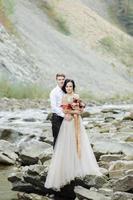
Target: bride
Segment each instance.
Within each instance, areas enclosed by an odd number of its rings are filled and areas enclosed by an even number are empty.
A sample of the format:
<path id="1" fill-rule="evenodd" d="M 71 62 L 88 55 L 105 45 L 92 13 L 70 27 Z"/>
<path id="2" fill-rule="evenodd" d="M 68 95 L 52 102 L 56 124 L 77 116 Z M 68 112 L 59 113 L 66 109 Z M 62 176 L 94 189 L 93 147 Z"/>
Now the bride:
<path id="1" fill-rule="evenodd" d="M 67 184 L 68 184 L 77 177 L 84 177 L 87 175 L 97 175 L 101 176 L 102 175 L 96 160 L 92 149 L 80 115 L 83 109 L 79 108 L 80 107 L 75 107 L 75 109 L 69 109 L 70 105 L 73 105 L 73 99 L 79 100 L 77 99 L 79 99 L 78 95 L 74 93 L 75 91 L 75 85 L 74 81 L 70 79 L 66 79 L 65 81 L 62 89 L 65 93 L 62 100 L 62 108 L 65 115 L 64 119 L 60 128 L 59 134 L 56 142 L 53 154 L 51 161 L 46 179 L 45 186 L 47 188 L 51 188 L 59 192 L 61 188 Z"/>

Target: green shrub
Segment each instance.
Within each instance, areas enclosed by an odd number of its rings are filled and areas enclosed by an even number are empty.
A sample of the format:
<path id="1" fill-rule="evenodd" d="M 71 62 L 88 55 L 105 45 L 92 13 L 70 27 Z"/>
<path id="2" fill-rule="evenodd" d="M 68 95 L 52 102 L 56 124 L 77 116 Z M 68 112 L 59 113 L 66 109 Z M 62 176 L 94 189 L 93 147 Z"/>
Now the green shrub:
<path id="1" fill-rule="evenodd" d="M 40 2 L 42 1 L 38 2 L 38 7 L 46 13 L 51 21 L 51 22 L 57 29 L 58 30 L 64 34 L 66 35 L 70 35 L 71 34 L 66 22 L 66 20 L 55 11 L 55 7 L 50 4 L 51 3 L 45 2 Z"/>
<path id="2" fill-rule="evenodd" d="M 102 38 L 100 41 L 101 45 L 105 47 L 104 48 L 108 51 L 113 52 L 111 53 L 116 53 L 117 52 L 117 48 L 113 38 L 110 36 L 109 36 Z"/>
<path id="3" fill-rule="evenodd" d="M 20 82 L 14 83 L 13 83 L 6 78 L 1 78 L 0 81 L 0 98 L 4 97 L 11 98 L 21 99 L 25 98 L 34 99 L 42 98 L 47 99 L 49 94 L 49 93 L 48 89 L 45 89 L 40 86 L 42 85 L 29 83 L 25 84 Z"/>
<path id="4" fill-rule="evenodd" d="M 13 14 L 14 10 L 15 2 L 15 0 L 0 0 L 0 8 L 4 10 L 7 15 Z"/>
<path id="5" fill-rule="evenodd" d="M 121 36 L 121 37 L 117 35 L 116 34 L 116 38 L 112 38 L 111 36 L 107 36 L 101 39 L 100 41 L 100 45 L 102 48 L 102 50 L 106 51 L 114 56 L 118 59 L 125 65 L 128 67 L 132 67 L 133 60 L 132 56 L 133 52 L 133 42 L 131 41 L 129 41 L 125 39 Z"/>
<path id="6" fill-rule="evenodd" d="M 9 15 L 13 14 L 15 5 L 15 1 L 17 0 L 0 0 L 0 21 L 8 31 L 12 33 L 16 33 L 16 32 L 15 28 L 10 19 Z"/>

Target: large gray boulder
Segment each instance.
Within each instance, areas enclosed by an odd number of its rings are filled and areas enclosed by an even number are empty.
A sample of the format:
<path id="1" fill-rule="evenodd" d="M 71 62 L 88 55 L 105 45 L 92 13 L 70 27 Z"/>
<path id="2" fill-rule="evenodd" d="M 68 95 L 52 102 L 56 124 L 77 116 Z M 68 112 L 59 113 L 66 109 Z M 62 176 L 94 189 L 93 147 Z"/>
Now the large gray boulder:
<path id="1" fill-rule="evenodd" d="M 114 181 L 113 186 L 114 191 L 121 191 L 125 192 L 132 191 L 133 193 L 133 176 L 132 175 L 128 175 L 123 177 L 118 179 L 119 180 Z"/>
<path id="2" fill-rule="evenodd" d="M 103 194 L 102 194 L 97 191 L 93 190 L 89 190 L 80 186 L 77 186 L 75 189 L 75 191 L 76 195 L 79 200 L 111 200 L 111 197 L 108 197 Z"/>
<path id="3" fill-rule="evenodd" d="M 47 173 L 47 169 L 46 166 L 36 164 L 38 165 L 34 165 L 22 167 L 20 169 L 13 173 L 9 175 L 8 179 L 12 184 L 12 190 L 19 191 L 27 192 L 31 192 L 35 193 L 38 192 L 45 193 L 46 191 L 45 187 L 44 189 L 44 184 L 46 177 Z"/>
<path id="4" fill-rule="evenodd" d="M 27 165 L 36 164 L 38 163 L 39 159 L 41 159 L 43 163 L 46 160 L 50 159 L 51 154 L 52 152 L 50 151 L 51 147 L 52 146 L 47 143 L 39 141 L 33 139 L 33 140 L 27 142 L 21 143 L 21 145 L 19 147 L 19 155 L 20 161 L 23 165 Z"/>
<path id="5" fill-rule="evenodd" d="M 12 144 L 7 141 L 3 140 L 0 140 L 0 163 L 5 164 L 15 164 L 15 163 L 18 158 L 18 155 L 14 152 L 18 149 L 16 149 L 16 145 Z"/>

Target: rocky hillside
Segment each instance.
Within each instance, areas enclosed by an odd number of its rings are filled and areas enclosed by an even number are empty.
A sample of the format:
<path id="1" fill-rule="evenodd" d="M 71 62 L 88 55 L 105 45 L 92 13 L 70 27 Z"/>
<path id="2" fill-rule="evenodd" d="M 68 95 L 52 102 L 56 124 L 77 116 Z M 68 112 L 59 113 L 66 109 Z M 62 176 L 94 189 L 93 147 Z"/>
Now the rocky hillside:
<path id="1" fill-rule="evenodd" d="M 90 1 L 66 0 L 59 1 L 53 0 L 49 1 L 45 0 L 28 0 L 8 1 L 0 1 L 2 11 L 0 17 L 1 22 L 0 35 L 0 72 L 6 74 L 14 80 L 36 82 L 45 88 L 51 88 L 55 84 L 54 79 L 56 73 L 62 71 L 69 77 L 75 79 L 78 84 L 78 88 L 89 95 L 94 95 L 101 98 L 118 94 L 123 96 L 128 94 L 132 95 L 132 85 L 133 81 L 132 76 L 132 47 L 133 41 L 132 37 L 122 31 L 104 19 L 108 18 L 105 4 L 104 4 L 103 14 L 94 11 L 94 9 L 87 3 Z M 6 4 L 2 2 L 9 2 Z"/>
<path id="2" fill-rule="evenodd" d="M 133 17 L 133 1 L 131 0 L 115 0 L 117 1 L 111 0 L 81 0 L 85 5 L 89 7 L 96 12 L 105 19 L 114 24 L 121 29 L 126 32 L 132 35 L 133 35 L 133 23 L 132 25 Z"/>

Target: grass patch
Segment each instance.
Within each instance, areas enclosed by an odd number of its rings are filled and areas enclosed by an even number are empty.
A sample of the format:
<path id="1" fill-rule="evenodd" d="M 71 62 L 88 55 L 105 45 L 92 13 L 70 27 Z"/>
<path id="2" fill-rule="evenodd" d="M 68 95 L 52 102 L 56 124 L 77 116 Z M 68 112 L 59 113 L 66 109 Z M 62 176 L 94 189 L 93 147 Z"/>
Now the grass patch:
<path id="1" fill-rule="evenodd" d="M 100 41 L 100 45 L 102 49 L 103 50 L 110 54 L 111 54 L 121 61 L 122 63 L 128 67 L 133 67 L 133 56 L 132 58 L 133 52 L 133 41 L 129 40 L 130 41 L 126 40 L 123 36 L 116 36 L 116 38 L 114 38 L 110 36 L 107 36 L 103 38 Z"/>
<path id="2" fill-rule="evenodd" d="M 0 98 L 6 97 L 8 98 L 25 99 L 25 98 L 32 99 L 41 99 L 39 98 L 47 99 L 49 95 L 49 93 L 48 89 L 45 89 L 40 86 L 42 85 L 37 84 L 33 84 L 29 83 L 25 84 L 20 82 L 14 83 L 13 83 L 8 79 L 4 77 L 5 78 L 0 78 Z"/>
<path id="3" fill-rule="evenodd" d="M 87 91 L 83 90 L 79 92 L 79 94 L 81 98 L 82 99 L 87 103 L 99 103 L 97 104 L 101 103 L 99 104 L 110 103 L 117 103 L 128 102 L 132 102 L 133 96 L 133 91 L 132 93 L 122 94 L 115 94 L 108 96 L 101 95 L 97 96 L 90 91 Z"/>
<path id="4" fill-rule="evenodd" d="M 59 31 L 66 35 L 70 35 L 71 34 L 66 22 L 66 21 L 62 16 L 58 14 L 55 8 L 55 6 L 47 2 L 38 2 L 38 7 L 42 10 L 47 14 L 51 22 L 57 29 Z"/>
<path id="5" fill-rule="evenodd" d="M 124 95 L 125 94 L 121 95 L 123 94 L 116 94 L 111 97 L 110 98 L 111 102 L 115 102 L 120 101 L 120 102 L 125 101 L 130 101 L 131 100 L 132 102 L 133 96 L 133 91 L 132 93 L 128 93 Z"/>
<path id="6" fill-rule="evenodd" d="M 6 15 L 10 15 L 14 13 L 15 1 L 16 0 L 0 0 L 0 5 L 3 10 L 4 8 L 4 10 L 6 14 Z"/>
<path id="7" fill-rule="evenodd" d="M 84 100 L 86 102 L 90 101 L 94 101 L 96 99 L 93 93 L 90 91 L 89 91 L 82 90 L 78 92 L 80 96 L 80 98 Z"/>
<path id="8" fill-rule="evenodd" d="M 8 31 L 14 33 L 15 29 L 14 31 L 14 27 L 9 17 L 10 15 L 14 13 L 15 1 L 16 0 L 0 0 L 0 21 Z"/>
<path id="9" fill-rule="evenodd" d="M 46 89 L 48 88 L 43 88 L 42 86 L 38 84 L 26 83 L 25 84 L 21 82 L 14 83 L 12 82 L 5 76 L 6 77 L 0 77 L 0 98 L 7 97 L 7 98 L 24 99 L 49 99 L 49 96 L 50 90 Z M 115 94 L 111 96 L 105 97 L 107 96 L 101 95 L 97 96 L 93 93 L 90 91 L 82 90 L 77 92 L 79 93 L 81 99 L 85 102 L 88 103 L 101 103 L 99 104 L 108 103 L 119 103 L 124 101 L 125 102 L 132 102 L 133 97 L 133 93 L 121 94 Z"/>
<path id="10" fill-rule="evenodd" d="M 117 49 L 117 48 L 112 37 L 108 36 L 103 38 L 100 40 L 101 45 L 104 46 L 105 49 L 110 52 L 115 53 L 116 53 Z"/>

